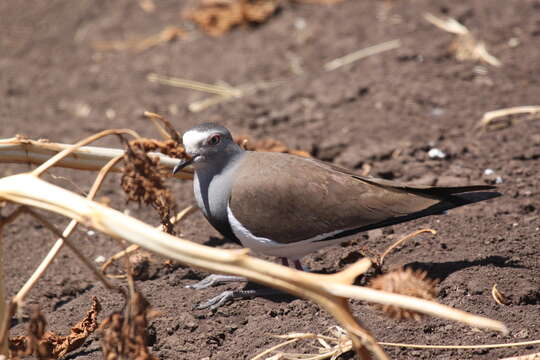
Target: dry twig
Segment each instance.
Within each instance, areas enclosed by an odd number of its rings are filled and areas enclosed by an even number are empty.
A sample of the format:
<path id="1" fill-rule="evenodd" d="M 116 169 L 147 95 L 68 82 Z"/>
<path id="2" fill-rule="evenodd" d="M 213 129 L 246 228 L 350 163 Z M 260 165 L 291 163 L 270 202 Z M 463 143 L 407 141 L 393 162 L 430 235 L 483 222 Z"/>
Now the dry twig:
<path id="1" fill-rule="evenodd" d="M 499 68 L 502 64 L 496 57 L 488 53 L 485 43 L 476 39 L 466 27 L 453 18 L 448 17 L 444 20 L 429 13 L 424 14 L 425 19 L 442 30 L 455 34 L 457 37 L 451 44 L 450 49 L 459 61 L 470 60 L 477 61 L 479 60 Z"/>
<path id="2" fill-rule="evenodd" d="M 160 75 L 154 73 L 150 73 L 147 77 L 148 81 L 170 86 L 178 87 L 210 93 L 223 96 L 229 96 L 238 97 L 242 95 L 241 90 L 229 86 L 223 85 L 218 85 L 208 84 L 196 81 L 190 80 L 174 77 L 168 77 Z"/>
<path id="3" fill-rule="evenodd" d="M 44 140 L 33 140 L 19 136 L 12 138 L 0 140 L 0 162 L 11 163 L 42 164 L 60 152 L 71 148 L 75 145 L 54 143 Z M 56 162 L 55 166 L 84 170 L 96 170 L 98 171 L 106 165 L 108 161 L 124 153 L 123 149 L 118 149 L 88 146 L 81 146 Z M 148 155 L 160 158 L 160 164 L 172 170 L 179 160 L 172 158 L 159 153 L 152 152 Z M 192 179 L 192 169 L 185 169 L 174 176 L 183 179 Z M 116 172 L 120 172 L 122 168 L 115 166 L 110 170 Z M 141 136 L 130 130 L 131 134 L 135 137 Z"/>
<path id="4" fill-rule="evenodd" d="M 285 341 L 271 347 L 256 355 L 250 360 L 258 360 L 262 359 L 273 360 L 314 360 L 335 359 L 342 354 L 352 350 L 352 344 L 347 333 L 340 326 L 334 326 L 326 330 L 323 334 L 307 333 L 291 333 L 284 335 L 274 335 L 275 337 L 286 340 Z M 502 344 L 454 345 L 433 345 L 413 344 L 399 343 L 379 342 L 380 345 L 388 347 L 395 347 L 419 349 L 454 349 L 469 350 L 522 347 L 540 344 L 540 340 Z M 304 340 L 316 340 L 319 342 L 315 346 L 317 352 L 308 354 L 301 354 L 277 351 L 284 348 L 288 345 Z M 499 360 L 538 360 L 533 356 L 538 356 L 538 353 L 526 355 L 522 357 L 514 357 Z M 273 352 L 275 356 L 267 357 L 272 354 Z"/>
<path id="5" fill-rule="evenodd" d="M 160 115 L 149 111 L 145 111 L 144 116 L 150 120 L 154 125 L 157 129 L 162 137 L 166 140 L 172 140 L 176 142 L 176 146 L 180 146 L 182 142 L 181 136 L 167 119 Z"/>
<path id="6" fill-rule="evenodd" d="M 156 46 L 179 38 L 183 38 L 187 35 L 186 31 L 176 26 L 167 26 L 157 34 L 141 39 L 118 41 L 96 41 L 93 45 L 96 50 L 101 51 L 108 51 L 112 50 L 119 51 L 126 51 L 128 50 L 137 52 L 141 52 Z"/>
<path id="7" fill-rule="evenodd" d="M 138 245 L 131 245 L 123 250 L 117 253 L 105 261 L 101 267 L 101 272 L 106 276 L 110 278 L 124 278 L 127 276 L 124 274 L 118 275 L 108 274 L 107 269 L 116 261 L 127 255 L 136 251 L 140 248 Z M 175 225 L 183 219 L 199 209 L 192 205 L 189 206 L 180 211 L 178 214 L 170 219 L 171 223 Z M 161 224 L 159 227 L 162 231 L 165 231 Z"/>
<path id="8" fill-rule="evenodd" d="M 379 256 L 375 260 L 376 267 L 381 268 L 382 268 L 384 262 L 384 258 L 391 252 L 400 245 L 406 241 L 420 234 L 428 232 L 434 235 L 438 232 L 432 229 L 421 229 L 409 234 L 395 242 L 391 245 Z"/>
<path id="9" fill-rule="evenodd" d="M 501 305 L 508 305 L 508 300 L 505 295 L 498 290 L 496 284 L 494 284 L 491 292 L 492 296 L 496 303 L 497 303 Z"/>
<path id="10" fill-rule="evenodd" d="M 520 107 L 505 108 L 487 112 L 485 113 L 479 123 L 479 126 L 486 128 L 492 127 L 493 128 L 503 128 L 508 126 L 520 120 L 529 119 L 539 119 L 536 115 L 540 113 L 540 106 L 518 106 Z M 515 118 L 508 121 L 508 117 L 516 115 L 530 115 L 527 117 Z"/>
<path id="11" fill-rule="evenodd" d="M 324 66 L 325 71 L 331 71 L 343 66 L 347 65 L 367 57 L 398 48 L 401 46 L 400 40 L 393 40 L 358 50 L 354 52 L 328 62 Z"/>

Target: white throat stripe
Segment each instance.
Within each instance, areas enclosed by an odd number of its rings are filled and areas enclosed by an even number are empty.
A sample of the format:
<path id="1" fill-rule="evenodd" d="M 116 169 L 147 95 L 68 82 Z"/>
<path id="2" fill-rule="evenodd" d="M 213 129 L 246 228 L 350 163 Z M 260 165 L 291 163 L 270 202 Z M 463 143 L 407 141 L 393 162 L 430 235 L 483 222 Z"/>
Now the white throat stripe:
<path id="1" fill-rule="evenodd" d="M 232 212 L 228 203 L 227 210 L 227 215 L 232 230 L 235 235 L 240 241 L 244 247 L 248 247 L 254 251 L 260 253 L 275 256 L 279 256 L 291 258 L 298 258 L 307 254 L 319 248 L 326 247 L 328 243 L 318 241 L 331 237 L 344 231 L 345 230 L 339 230 L 327 233 L 321 234 L 311 238 L 292 243 L 280 243 L 268 238 L 260 237 L 254 235 L 238 221 Z M 345 238 L 343 239 L 334 239 L 329 241 L 338 243 L 348 240 Z"/>

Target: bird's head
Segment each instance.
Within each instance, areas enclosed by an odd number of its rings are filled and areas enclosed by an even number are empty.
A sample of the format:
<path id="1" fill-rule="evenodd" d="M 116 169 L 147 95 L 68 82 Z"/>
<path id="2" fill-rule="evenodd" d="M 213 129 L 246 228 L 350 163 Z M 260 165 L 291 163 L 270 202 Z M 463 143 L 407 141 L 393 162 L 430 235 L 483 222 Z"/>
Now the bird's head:
<path id="1" fill-rule="evenodd" d="M 242 150 L 234 141 L 228 129 L 220 125 L 212 123 L 205 123 L 195 126 L 183 134 L 183 142 L 185 151 L 189 158 L 183 160 L 174 168 L 173 173 L 180 171 L 186 166 L 191 165 L 196 169 L 220 163 L 232 155 Z"/>

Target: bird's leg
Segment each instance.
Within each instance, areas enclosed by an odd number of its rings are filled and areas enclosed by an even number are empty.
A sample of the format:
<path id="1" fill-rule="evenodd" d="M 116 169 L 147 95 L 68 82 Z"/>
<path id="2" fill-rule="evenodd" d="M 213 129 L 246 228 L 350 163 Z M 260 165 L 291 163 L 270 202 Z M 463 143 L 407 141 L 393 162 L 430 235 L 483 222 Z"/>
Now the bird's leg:
<path id="1" fill-rule="evenodd" d="M 269 288 L 264 288 L 260 289 L 238 290 L 232 290 L 224 291 L 216 296 L 206 301 L 200 303 L 195 306 L 195 309 L 215 309 L 221 307 L 226 303 L 235 299 L 242 298 L 249 298 L 261 296 L 281 295 L 284 293 L 280 290 Z M 245 282 L 249 281 L 245 278 L 237 276 L 212 274 L 199 282 L 191 285 L 187 285 L 186 288 L 199 289 L 203 289 L 211 286 L 229 282 L 233 282 L 240 281 Z M 303 267 L 299 260 L 294 260 L 294 267 L 299 270 L 304 271 Z M 280 257 L 283 266 L 290 266 L 289 260 L 285 257 Z"/>
<path id="2" fill-rule="evenodd" d="M 276 289 L 268 288 L 261 289 L 239 290 L 234 290 L 224 291 L 216 296 L 206 301 L 200 303 L 195 306 L 196 309 L 214 309 L 218 308 L 222 306 L 226 303 L 235 299 L 242 298 L 249 298 L 261 296 L 277 295 L 281 295 L 284 293 Z"/>
<path id="3" fill-rule="evenodd" d="M 185 286 L 186 288 L 197 289 L 197 290 L 206 288 L 212 286 L 221 284 L 229 282 L 247 282 L 248 280 L 244 277 L 228 275 L 212 274 L 197 283 Z"/>

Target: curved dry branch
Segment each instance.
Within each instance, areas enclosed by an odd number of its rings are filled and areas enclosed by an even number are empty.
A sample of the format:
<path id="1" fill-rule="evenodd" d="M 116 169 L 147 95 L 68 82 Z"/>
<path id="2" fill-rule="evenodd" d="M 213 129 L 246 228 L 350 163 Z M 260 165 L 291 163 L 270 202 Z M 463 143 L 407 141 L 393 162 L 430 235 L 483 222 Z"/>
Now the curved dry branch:
<path id="1" fill-rule="evenodd" d="M 463 322 L 471 326 L 507 332 L 505 325 L 501 322 L 470 314 L 433 302 L 351 285 L 352 279 L 366 269 L 369 261 L 365 259 L 340 273 L 331 275 L 307 273 L 252 257 L 247 255 L 248 250 L 223 250 L 198 244 L 166 234 L 144 223 L 98 203 L 86 199 L 72 192 L 46 182 L 31 174 L 26 173 L 0 179 L 0 197 L 13 202 L 36 207 L 59 213 L 116 238 L 125 239 L 146 249 L 186 264 L 209 271 L 243 276 L 259 283 L 279 289 L 316 302 L 333 315 L 350 334 L 355 348 L 364 359 L 370 358 L 366 349 L 374 353 L 378 359 L 386 359 L 385 354 L 372 336 L 362 328 L 349 309 L 347 299 L 352 298 L 383 304 L 391 304 L 412 310 L 444 318 Z"/>
<path id="2" fill-rule="evenodd" d="M 0 162 L 9 163 L 43 164 L 51 158 L 62 151 L 73 147 L 75 145 L 32 140 L 21 137 L 14 137 L 16 138 L 0 139 Z M 57 166 L 75 169 L 99 171 L 104 166 L 112 159 L 124 153 L 122 149 L 109 148 L 89 146 L 82 146 L 55 164 Z M 148 155 L 160 158 L 160 164 L 171 169 L 177 164 L 178 160 L 159 153 L 152 152 Z M 176 174 L 176 178 L 187 179 L 192 179 L 193 175 L 191 169 L 186 169 Z M 119 172 L 121 167 L 115 166 L 112 171 Z"/>

